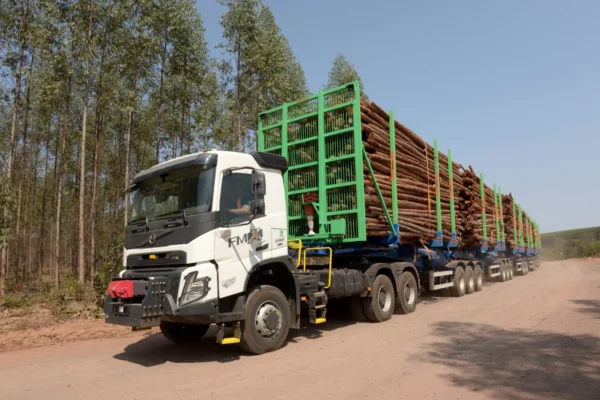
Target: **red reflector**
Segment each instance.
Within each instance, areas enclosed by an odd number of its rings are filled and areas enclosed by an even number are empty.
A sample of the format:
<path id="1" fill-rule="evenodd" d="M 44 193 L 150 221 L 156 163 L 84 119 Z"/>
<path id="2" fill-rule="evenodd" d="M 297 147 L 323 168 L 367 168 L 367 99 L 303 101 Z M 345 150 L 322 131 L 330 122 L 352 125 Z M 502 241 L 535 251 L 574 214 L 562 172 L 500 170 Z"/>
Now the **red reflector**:
<path id="1" fill-rule="evenodd" d="M 134 295 L 134 282 L 130 280 L 124 280 L 122 281 L 115 281 L 111 282 L 109 286 L 107 291 L 110 296 L 114 298 L 123 298 L 121 299 L 132 298 Z"/>

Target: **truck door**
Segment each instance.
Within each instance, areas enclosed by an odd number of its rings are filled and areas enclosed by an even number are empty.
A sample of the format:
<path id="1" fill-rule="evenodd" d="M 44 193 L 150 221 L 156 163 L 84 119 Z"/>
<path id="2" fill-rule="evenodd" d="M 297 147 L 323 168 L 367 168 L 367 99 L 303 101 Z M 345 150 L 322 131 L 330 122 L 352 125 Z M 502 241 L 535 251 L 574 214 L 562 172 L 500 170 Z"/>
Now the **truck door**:
<path id="1" fill-rule="evenodd" d="M 255 198 L 252 190 L 253 180 L 252 169 L 244 169 L 224 173 L 221 179 L 220 205 L 221 227 L 215 230 L 215 260 L 218 266 L 219 288 L 219 298 L 243 292 L 247 276 L 254 265 L 270 257 L 270 242 L 271 228 L 260 224 L 266 220 L 258 216 L 252 217 L 251 203 Z"/>

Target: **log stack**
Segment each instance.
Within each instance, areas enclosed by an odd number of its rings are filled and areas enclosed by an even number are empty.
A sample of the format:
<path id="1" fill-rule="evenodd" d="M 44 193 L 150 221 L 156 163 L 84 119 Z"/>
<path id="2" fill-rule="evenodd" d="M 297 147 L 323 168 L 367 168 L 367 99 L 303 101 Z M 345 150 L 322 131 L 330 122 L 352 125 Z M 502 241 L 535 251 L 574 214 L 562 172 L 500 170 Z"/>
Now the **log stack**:
<path id="1" fill-rule="evenodd" d="M 436 179 L 434 165 L 434 149 L 416 134 L 403 125 L 395 121 L 394 126 L 396 150 L 396 169 L 398 201 L 398 218 L 402 243 L 409 244 L 421 241 L 428 242 L 434 239 L 436 231 Z M 392 176 L 389 121 L 389 115 L 373 102 L 362 100 L 361 105 L 361 118 L 364 147 L 390 215 L 392 211 Z M 367 216 L 367 236 L 387 236 L 391 231 L 370 172 L 365 164 L 364 171 L 366 212 Z M 451 232 L 450 211 L 450 187 L 447 156 L 439 152 L 439 184 L 441 203 L 443 233 L 444 241 L 449 241 Z M 456 210 L 458 203 L 458 193 L 466 190 L 463 181 L 462 166 L 453 161 L 453 187 Z M 457 212 L 456 218 L 457 238 L 463 231 L 463 224 Z"/>
<path id="2" fill-rule="evenodd" d="M 464 172 L 462 177 L 464 185 L 464 190 L 459 191 L 459 212 L 464 228 L 460 245 L 466 247 L 477 246 L 482 244 L 484 236 L 483 231 L 483 222 L 482 218 L 483 210 L 481 198 L 481 192 L 480 179 L 470 165 Z M 493 190 L 484 184 L 485 201 L 486 224 L 488 243 L 489 248 L 495 246 L 496 242 L 496 228 L 494 214 L 499 211 L 494 209 L 494 203 Z"/>
<path id="3" fill-rule="evenodd" d="M 507 250 L 511 250 L 515 244 L 516 239 L 514 235 L 515 219 L 517 218 L 513 218 L 513 205 L 514 199 L 511 193 L 507 195 L 503 195 L 503 215 L 505 226 L 505 239 Z M 517 224 L 517 230 L 518 228 L 518 222 Z"/>

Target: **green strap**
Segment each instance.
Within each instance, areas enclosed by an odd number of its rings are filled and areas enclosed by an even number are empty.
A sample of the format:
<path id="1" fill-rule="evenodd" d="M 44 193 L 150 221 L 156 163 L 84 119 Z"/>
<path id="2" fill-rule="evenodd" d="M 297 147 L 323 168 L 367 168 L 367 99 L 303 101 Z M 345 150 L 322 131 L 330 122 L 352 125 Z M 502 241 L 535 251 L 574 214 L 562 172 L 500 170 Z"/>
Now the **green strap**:
<path id="1" fill-rule="evenodd" d="M 456 234 L 455 213 L 455 202 L 454 198 L 453 177 L 453 167 L 451 150 L 448 148 L 448 171 L 449 177 L 450 199 L 451 225 L 451 232 Z"/>

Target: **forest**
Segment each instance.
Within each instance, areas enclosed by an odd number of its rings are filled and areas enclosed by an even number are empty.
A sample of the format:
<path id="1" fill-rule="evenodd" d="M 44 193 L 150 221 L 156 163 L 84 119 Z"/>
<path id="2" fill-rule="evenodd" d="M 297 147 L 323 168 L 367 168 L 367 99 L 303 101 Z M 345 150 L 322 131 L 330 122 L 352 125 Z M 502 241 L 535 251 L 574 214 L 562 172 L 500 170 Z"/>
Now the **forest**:
<path id="1" fill-rule="evenodd" d="M 157 163 L 189 153 L 213 149 L 246 151 L 254 147 L 258 113 L 285 102 L 299 99 L 309 94 L 305 74 L 269 7 L 260 0 L 217 0 L 224 9 L 220 22 L 224 33 L 214 58 L 206 40 L 201 11 L 192 0 L 5 0 L 0 7 L 0 194 L 0 295 L 41 291 L 55 291 L 59 288 L 97 288 L 99 294 L 121 264 L 122 233 L 127 222 L 129 200 L 126 189 L 136 173 Z M 334 60 L 325 88 L 360 79 L 352 65 L 340 54 Z"/>

